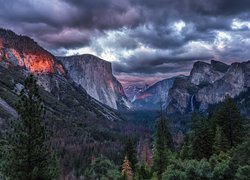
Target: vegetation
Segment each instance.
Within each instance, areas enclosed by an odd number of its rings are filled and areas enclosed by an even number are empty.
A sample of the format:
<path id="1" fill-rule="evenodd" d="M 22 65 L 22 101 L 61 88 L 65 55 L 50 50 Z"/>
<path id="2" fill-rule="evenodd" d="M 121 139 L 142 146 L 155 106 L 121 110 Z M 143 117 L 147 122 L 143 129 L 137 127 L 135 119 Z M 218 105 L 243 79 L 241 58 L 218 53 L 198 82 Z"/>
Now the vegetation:
<path id="1" fill-rule="evenodd" d="M 250 179 L 250 161 L 249 156 L 250 152 L 249 121 L 245 121 L 246 118 L 242 116 L 237 106 L 230 97 L 226 97 L 225 101 L 218 106 L 213 112 L 207 115 L 194 112 L 191 117 L 191 123 L 190 127 L 185 129 L 184 138 L 182 144 L 176 143 L 171 125 L 173 121 L 170 116 L 167 118 L 162 112 L 160 117 L 155 120 L 155 128 L 152 128 L 152 123 L 147 118 L 154 118 L 157 116 L 151 112 L 149 117 L 140 116 L 140 112 L 136 114 L 137 122 L 122 123 L 123 128 L 115 127 L 115 131 L 111 131 L 107 128 L 97 128 L 92 124 L 83 119 L 72 118 L 68 119 L 64 117 L 60 119 L 47 119 L 45 115 L 44 105 L 40 97 L 40 91 L 39 91 L 34 78 L 31 76 L 25 80 L 24 88 L 20 95 L 20 100 L 17 105 L 18 118 L 10 121 L 7 131 L 0 134 L 0 179 L 57 179 L 59 170 L 62 171 L 61 177 L 66 178 L 68 174 L 73 174 L 79 178 L 103 180 L 107 179 L 122 180 L 162 180 L 179 180 L 199 179 L 201 180 L 226 179 L 224 180 L 236 179 L 243 180 Z M 148 128 L 140 125 L 146 123 Z M 0 89 L 0 93 L 4 94 L 4 90 Z M 57 159 L 53 149 L 56 149 Z M 61 104 L 60 108 L 65 108 Z M 49 139 L 50 134 L 53 138 Z M 116 133 L 121 130 L 121 133 Z M 175 133 L 179 131 L 174 130 Z"/>
<path id="2" fill-rule="evenodd" d="M 6 139 L 4 139 L 2 148 L 2 152 L 1 169 L 5 177 L 12 179 L 18 179 L 22 180 L 25 179 L 29 180 L 36 179 L 57 179 L 58 175 L 57 162 L 50 147 L 48 143 L 47 133 L 44 122 L 44 112 L 43 104 L 39 95 L 37 86 L 36 81 L 33 76 L 29 76 L 25 81 L 25 85 L 20 95 L 21 98 L 17 105 L 17 110 L 19 118 L 12 121 L 8 130 Z"/>

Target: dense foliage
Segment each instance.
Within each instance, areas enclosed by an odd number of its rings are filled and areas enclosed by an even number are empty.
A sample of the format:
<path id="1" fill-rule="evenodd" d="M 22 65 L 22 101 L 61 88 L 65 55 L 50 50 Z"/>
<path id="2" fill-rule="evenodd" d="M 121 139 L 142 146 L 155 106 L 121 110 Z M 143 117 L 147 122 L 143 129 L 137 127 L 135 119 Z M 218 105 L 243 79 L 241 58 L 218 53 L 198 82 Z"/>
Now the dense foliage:
<path id="1" fill-rule="evenodd" d="M 5 139 L 3 139 L 2 150 L 1 170 L 6 178 L 21 180 L 25 179 L 29 180 L 36 179 L 57 179 L 58 175 L 57 162 L 49 145 L 47 136 L 48 134 L 45 127 L 44 116 L 45 110 L 44 112 L 43 104 L 39 95 L 38 91 L 38 87 L 35 80 L 33 76 L 29 76 L 25 81 L 25 85 L 23 89 L 20 94 L 21 98 L 17 105 L 18 119 L 12 120 Z"/>

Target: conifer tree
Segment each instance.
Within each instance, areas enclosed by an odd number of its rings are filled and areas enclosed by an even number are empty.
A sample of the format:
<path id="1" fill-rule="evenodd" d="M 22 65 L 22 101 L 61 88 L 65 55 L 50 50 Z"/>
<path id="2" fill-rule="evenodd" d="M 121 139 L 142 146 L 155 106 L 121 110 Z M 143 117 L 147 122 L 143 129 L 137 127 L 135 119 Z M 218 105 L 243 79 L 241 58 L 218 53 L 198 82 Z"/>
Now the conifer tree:
<path id="1" fill-rule="evenodd" d="M 162 112 L 159 120 L 157 121 L 156 126 L 156 130 L 154 146 L 153 155 L 153 168 L 157 173 L 157 175 L 158 179 L 162 179 L 162 174 L 165 170 L 167 165 L 168 160 L 167 159 L 167 152 L 174 149 L 174 145 L 172 137 L 167 124 L 167 119 L 163 117 Z"/>
<path id="2" fill-rule="evenodd" d="M 24 88 L 20 93 L 21 98 L 18 103 L 16 108 L 18 113 L 19 117 L 18 119 L 12 121 L 10 129 L 8 133 L 7 143 L 4 155 L 5 162 L 4 167 L 4 172 L 7 177 L 11 179 L 22 180 L 29 180 L 40 179 L 38 180 L 57 179 L 57 163 L 50 149 L 48 148 L 44 118 L 45 111 L 44 110 L 43 104 L 39 95 L 38 88 L 36 81 L 31 74 L 25 81 Z"/>
<path id="3" fill-rule="evenodd" d="M 221 127 L 222 132 L 229 143 L 229 147 L 231 148 L 239 144 L 243 141 L 244 129 L 243 123 L 243 119 L 237 106 L 231 97 L 227 96 L 224 101 L 214 115 L 213 120 L 214 118 L 215 123 Z"/>
<path id="4" fill-rule="evenodd" d="M 128 138 L 126 143 L 124 147 L 123 153 L 123 157 L 125 157 L 126 156 L 130 163 L 130 165 L 133 171 L 135 170 L 135 166 L 138 161 L 137 158 L 137 153 L 136 148 L 131 138 Z"/>
<path id="5" fill-rule="evenodd" d="M 192 148 L 193 158 L 199 160 L 203 158 L 208 158 L 212 155 L 213 149 L 213 132 L 211 126 L 209 122 L 206 118 L 201 116 L 198 114 L 197 114 L 192 117 L 193 124 L 192 143 Z"/>
<path id="6" fill-rule="evenodd" d="M 95 159 L 93 159 L 93 161 L 90 166 L 86 169 L 85 168 L 84 177 L 89 180 L 94 180 L 111 179 L 118 179 L 120 178 L 120 174 L 118 170 L 113 161 L 112 161 L 101 155 L 101 156 Z"/>
<path id="7" fill-rule="evenodd" d="M 131 166 L 130 168 L 130 163 L 126 155 L 124 161 L 122 165 L 122 170 L 121 174 L 123 178 L 123 179 L 128 180 L 133 180 L 133 172 Z"/>
<path id="8" fill-rule="evenodd" d="M 220 126 L 217 126 L 216 128 L 214 141 L 213 148 L 213 152 L 216 153 L 225 152 L 227 149 L 228 151 L 230 146 L 228 141 Z"/>

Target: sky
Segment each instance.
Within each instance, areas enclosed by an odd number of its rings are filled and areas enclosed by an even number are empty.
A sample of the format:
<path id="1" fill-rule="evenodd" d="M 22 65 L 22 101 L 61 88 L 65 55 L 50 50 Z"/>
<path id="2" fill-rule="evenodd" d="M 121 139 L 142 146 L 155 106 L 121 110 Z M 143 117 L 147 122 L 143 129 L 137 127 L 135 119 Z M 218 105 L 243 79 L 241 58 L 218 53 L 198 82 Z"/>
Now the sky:
<path id="1" fill-rule="evenodd" d="M 198 60 L 208 62 L 212 59 L 219 60 L 226 63 L 239 62 L 250 59 L 250 0 L 155 0 L 38 0 L 0 0 L 0 27 L 12 30 L 17 33 L 30 36 L 42 46 L 51 52 L 55 55 L 62 56 L 80 54 L 92 54 L 111 62 L 112 62 L 114 75 L 126 86 L 133 84 L 141 84 L 146 83 L 151 84 L 159 80 L 181 74 L 188 75 L 194 62 Z"/>

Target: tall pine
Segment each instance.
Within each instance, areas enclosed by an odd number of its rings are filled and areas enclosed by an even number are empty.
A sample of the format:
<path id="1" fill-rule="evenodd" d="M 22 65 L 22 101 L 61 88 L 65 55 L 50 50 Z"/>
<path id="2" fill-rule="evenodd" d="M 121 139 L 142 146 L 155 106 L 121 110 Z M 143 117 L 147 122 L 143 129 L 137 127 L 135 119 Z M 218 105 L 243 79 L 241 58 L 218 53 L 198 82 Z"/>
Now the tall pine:
<path id="1" fill-rule="evenodd" d="M 126 156 L 130 163 L 130 165 L 133 171 L 135 171 L 135 166 L 138 161 L 137 158 L 137 153 L 135 145 L 132 139 L 129 137 L 126 142 L 126 143 L 124 147 L 123 153 L 123 157 L 125 157 Z"/>
<path id="2" fill-rule="evenodd" d="M 223 136 L 224 134 L 227 142 L 228 140 L 229 144 L 229 148 L 231 148 L 239 144 L 243 141 L 244 129 L 243 123 L 243 119 L 237 106 L 234 102 L 233 99 L 228 96 L 227 96 L 224 101 L 215 113 L 213 117 L 214 120 L 217 125 L 221 128 Z"/>
<path id="3" fill-rule="evenodd" d="M 217 126 L 216 128 L 214 140 L 213 147 L 213 152 L 219 154 L 217 153 L 224 152 L 230 149 L 229 141 L 228 140 L 225 135 L 220 126 Z"/>
<path id="4" fill-rule="evenodd" d="M 157 120 L 156 125 L 156 131 L 154 144 L 153 157 L 153 167 L 154 171 L 156 171 L 158 179 L 162 179 L 162 174 L 165 170 L 167 166 L 168 161 L 167 154 L 169 150 L 173 150 L 174 149 L 174 145 L 172 137 L 167 124 L 167 120 L 163 115 L 162 110 L 161 112 L 161 116 L 159 120 Z"/>
<path id="5" fill-rule="evenodd" d="M 19 118 L 11 122 L 10 130 L 9 130 L 7 139 L 7 143 L 4 155 L 5 162 L 4 167 L 4 173 L 7 177 L 11 179 L 22 180 L 38 180 L 57 179 L 57 163 L 49 147 L 48 147 L 44 120 L 44 116 L 45 112 L 44 109 L 43 104 L 39 95 L 38 88 L 35 78 L 31 74 L 25 81 L 24 88 L 21 92 L 20 96 L 21 98 L 18 103 L 16 108 L 19 116 Z"/>
<path id="6" fill-rule="evenodd" d="M 207 118 L 202 116 L 197 113 L 194 113 L 192 116 L 192 132 L 191 136 L 192 138 L 191 142 L 193 158 L 197 159 L 199 160 L 203 158 L 207 158 L 207 159 L 212 155 L 213 149 L 212 151 L 213 145 L 213 140 L 214 140 L 212 128 L 208 119 Z"/>

